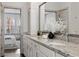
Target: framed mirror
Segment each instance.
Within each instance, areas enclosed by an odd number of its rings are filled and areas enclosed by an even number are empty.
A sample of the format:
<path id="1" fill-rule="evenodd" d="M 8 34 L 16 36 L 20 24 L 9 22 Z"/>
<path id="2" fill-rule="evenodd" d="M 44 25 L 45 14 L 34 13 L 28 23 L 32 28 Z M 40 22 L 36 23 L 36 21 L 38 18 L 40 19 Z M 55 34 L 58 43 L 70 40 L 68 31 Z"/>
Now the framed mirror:
<path id="1" fill-rule="evenodd" d="M 68 6 L 66 6 L 64 5 L 68 3 L 66 2 L 46 2 L 42 3 L 39 7 L 39 32 L 46 33 L 52 32 L 53 33 L 59 35 L 63 35 L 61 34 L 66 35 L 68 34 L 68 21 L 69 17 L 68 14 L 69 16 L 68 11 L 69 11 Z"/>

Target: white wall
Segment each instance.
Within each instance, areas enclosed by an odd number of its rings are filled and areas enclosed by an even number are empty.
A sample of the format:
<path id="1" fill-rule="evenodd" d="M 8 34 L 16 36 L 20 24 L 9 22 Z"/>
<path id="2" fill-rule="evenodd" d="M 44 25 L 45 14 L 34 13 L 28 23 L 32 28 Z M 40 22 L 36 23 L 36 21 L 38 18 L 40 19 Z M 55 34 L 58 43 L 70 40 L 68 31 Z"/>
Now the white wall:
<path id="1" fill-rule="evenodd" d="M 50 3 L 46 3 L 45 8 L 47 10 L 57 10 L 58 9 L 58 5 L 57 2 L 48 2 Z"/>
<path id="2" fill-rule="evenodd" d="M 50 3 L 46 3 L 45 9 L 51 11 L 53 10 L 54 11 L 63 9 L 68 7 L 69 3 L 65 2 L 48 2 Z"/>
<path id="3" fill-rule="evenodd" d="M 28 11 L 30 7 L 30 6 L 29 2 L 28 4 L 24 4 L 26 5 L 22 7 L 21 14 L 22 15 L 21 19 L 22 21 L 21 20 L 23 27 L 23 33 L 28 32 Z"/>
<path id="4" fill-rule="evenodd" d="M 40 30 L 43 31 L 44 31 L 45 19 L 45 4 L 41 6 L 40 11 L 40 24 L 41 22 L 40 26 Z"/>
<path id="5" fill-rule="evenodd" d="M 30 21 L 30 30 L 31 34 L 36 34 L 38 30 L 39 27 L 38 26 L 39 22 L 38 24 L 39 17 L 39 13 L 38 6 L 43 2 L 32 2 L 30 8 L 31 6 L 30 13 L 30 18 L 31 16 Z"/>
<path id="6" fill-rule="evenodd" d="M 70 13 L 69 26 L 69 33 L 72 34 L 79 34 L 79 2 L 73 2 L 75 3 L 71 3 L 70 9 Z"/>

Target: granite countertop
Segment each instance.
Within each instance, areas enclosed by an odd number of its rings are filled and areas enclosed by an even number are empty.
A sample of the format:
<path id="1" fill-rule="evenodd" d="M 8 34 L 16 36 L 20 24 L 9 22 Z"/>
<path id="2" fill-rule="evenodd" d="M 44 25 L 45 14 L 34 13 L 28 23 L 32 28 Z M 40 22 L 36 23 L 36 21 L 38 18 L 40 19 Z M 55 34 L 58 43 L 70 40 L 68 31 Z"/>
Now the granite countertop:
<path id="1" fill-rule="evenodd" d="M 78 57 L 79 55 L 79 46 L 78 48 L 79 44 L 75 44 L 70 42 L 67 42 L 62 40 L 54 39 L 49 39 L 43 38 L 40 36 L 41 37 L 36 36 L 26 35 L 24 35 L 36 42 L 43 45 L 51 50 L 52 50 L 66 57 L 70 56 L 71 58 L 71 56 L 76 57 Z"/>

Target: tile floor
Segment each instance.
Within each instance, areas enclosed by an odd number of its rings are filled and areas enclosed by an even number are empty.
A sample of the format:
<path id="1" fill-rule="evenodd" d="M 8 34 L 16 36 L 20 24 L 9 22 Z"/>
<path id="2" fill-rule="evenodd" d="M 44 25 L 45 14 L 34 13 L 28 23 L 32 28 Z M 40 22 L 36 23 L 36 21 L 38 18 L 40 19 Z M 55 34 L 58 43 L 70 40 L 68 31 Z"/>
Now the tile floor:
<path id="1" fill-rule="evenodd" d="M 17 40 L 16 43 L 16 45 L 18 49 L 6 49 L 5 52 L 5 57 L 20 57 L 20 40 Z"/>
<path id="2" fill-rule="evenodd" d="M 11 49 L 9 50 L 5 50 L 5 57 L 20 57 L 20 49 Z"/>

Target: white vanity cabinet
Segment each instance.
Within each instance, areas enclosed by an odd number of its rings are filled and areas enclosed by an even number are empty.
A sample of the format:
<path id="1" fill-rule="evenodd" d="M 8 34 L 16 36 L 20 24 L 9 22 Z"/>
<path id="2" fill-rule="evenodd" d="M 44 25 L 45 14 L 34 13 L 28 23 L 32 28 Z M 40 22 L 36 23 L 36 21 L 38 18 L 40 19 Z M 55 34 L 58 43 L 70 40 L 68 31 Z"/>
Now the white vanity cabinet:
<path id="1" fill-rule="evenodd" d="M 48 57 L 40 51 L 38 51 L 36 55 L 38 56 L 36 57 Z"/>
<path id="2" fill-rule="evenodd" d="M 56 55 L 54 56 L 59 57 L 65 57 L 63 55 L 56 53 Z"/>
<path id="3" fill-rule="evenodd" d="M 26 36 L 25 36 L 23 40 L 23 44 L 24 54 L 26 57 L 65 57 L 61 55 L 52 50 L 51 50 L 45 46 L 40 43 L 36 42 L 32 39 Z"/>
<path id="4" fill-rule="evenodd" d="M 39 49 L 42 53 L 48 57 L 55 57 L 55 52 L 47 48 L 42 45 L 39 45 Z"/>
<path id="5" fill-rule="evenodd" d="M 32 49 L 33 53 L 32 52 L 33 55 L 31 56 L 36 57 L 37 57 L 37 53 L 39 48 L 39 46 L 36 42 L 32 41 L 33 45 L 32 43 L 32 47 L 33 51 Z"/>
<path id="6" fill-rule="evenodd" d="M 28 39 L 28 57 L 32 57 L 35 56 L 34 51 L 35 46 L 34 48 L 34 42 L 32 40 Z"/>
<path id="7" fill-rule="evenodd" d="M 37 44 L 38 43 L 36 43 L 30 39 L 26 37 L 23 39 L 23 42 L 24 46 L 23 44 L 24 50 L 24 55 L 27 57 L 36 57 L 36 53 L 38 49 L 36 48 L 38 47 Z"/>
<path id="8" fill-rule="evenodd" d="M 25 36 L 23 36 L 23 52 L 26 57 L 30 56 L 28 54 L 28 49 L 29 51 L 28 46 L 28 38 Z M 26 41 L 26 39 L 27 39 L 27 40 Z"/>
<path id="9" fill-rule="evenodd" d="M 28 57 L 28 38 L 27 41 L 25 36 L 23 36 L 23 49 L 22 49 L 25 56 Z"/>

